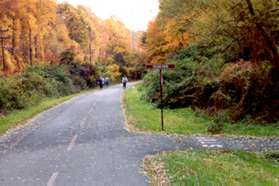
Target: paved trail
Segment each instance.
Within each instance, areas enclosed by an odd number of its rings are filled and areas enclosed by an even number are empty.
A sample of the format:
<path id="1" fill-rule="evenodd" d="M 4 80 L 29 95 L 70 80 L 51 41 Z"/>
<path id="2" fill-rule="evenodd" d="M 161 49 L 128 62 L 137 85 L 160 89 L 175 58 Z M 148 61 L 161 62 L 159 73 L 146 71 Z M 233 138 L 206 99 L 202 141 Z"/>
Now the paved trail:
<path id="1" fill-rule="evenodd" d="M 56 185 L 79 186 L 139 186 L 148 185 L 148 179 L 143 175 L 142 161 L 145 156 L 151 154 L 155 154 L 161 151 L 166 151 L 191 148 L 198 149 L 208 148 L 225 149 L 235 149 L 258 150 L 279 149 L 279 139 L 270 139 L 207 137 L 191 137 L 179 138 L 161 135 L 135 134 L 131 134 L 124 129 L 124 118 L 121 109 L 120 98 L 123 91 L 120 85 L 110 88 L 85 94 L 41 114 L 28 123 L 26 127 L 16 130 L 8 135 L 0 137 L 0 185 L 6 186 L 38 186 L 42 185 L 52 186 Z"/>

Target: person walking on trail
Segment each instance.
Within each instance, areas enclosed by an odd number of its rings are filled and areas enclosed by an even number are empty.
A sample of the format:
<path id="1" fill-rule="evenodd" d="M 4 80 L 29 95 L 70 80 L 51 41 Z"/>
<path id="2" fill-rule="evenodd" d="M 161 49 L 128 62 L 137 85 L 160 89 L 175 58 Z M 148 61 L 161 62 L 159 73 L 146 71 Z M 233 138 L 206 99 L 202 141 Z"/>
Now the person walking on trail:
<path id="1" fill-rule="evenodd" d="M 98 83 L 101 90 L 102 89 L 104 85 L 104 79 L 105 78 L 101 77 L 98 79 Z"/>
<path id="2" fill-rule="evenodd" d="M 107 77 L 105 77 L 105 84 L 108 88 L 110 81 L 109 83 L 110 79 Z"/>
<path id="3" fill-rule="evenodd" d="M 122 79 L 123 88 L 125 89 L 127 85 L 128 81 L 128 78 L 125 76 L 123 76 Z"/>

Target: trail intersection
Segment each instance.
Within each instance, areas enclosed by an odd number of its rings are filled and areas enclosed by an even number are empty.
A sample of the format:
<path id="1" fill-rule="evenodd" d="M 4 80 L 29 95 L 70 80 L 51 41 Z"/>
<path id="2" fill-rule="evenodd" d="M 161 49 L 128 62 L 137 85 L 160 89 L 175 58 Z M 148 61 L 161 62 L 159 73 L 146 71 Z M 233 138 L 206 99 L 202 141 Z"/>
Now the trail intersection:
<path id="1" fill-rule="evenodd" d="M 148 178 L 144 176 L 142 167 L 144 156 L 154 154 L 164 151 L 169 151 L 187 149 L 239 149 L 255 151 L 274 150 L 279 149 L 279 138 L 267 138 L 217 137 L 198 136 L 188 137 L 179 137 L 162 135 L 142 134 L 129 133 L 125 128 L 124 123 L 124 117 L 122 112 L 120 99 L 123 92 L 121 85 L 117 85 L 103 90 L 88 93 L 78 97 L 45 112 L 28 122 L 27 126 L 16 130 L 0 138 L 0 185 L 6 185 L 13 186 L 24 185 L 33 186 L 46 185 L 50 186 L 55 185 L 69 185 L 124 186 L 137 186 L 148 185 Z"/>

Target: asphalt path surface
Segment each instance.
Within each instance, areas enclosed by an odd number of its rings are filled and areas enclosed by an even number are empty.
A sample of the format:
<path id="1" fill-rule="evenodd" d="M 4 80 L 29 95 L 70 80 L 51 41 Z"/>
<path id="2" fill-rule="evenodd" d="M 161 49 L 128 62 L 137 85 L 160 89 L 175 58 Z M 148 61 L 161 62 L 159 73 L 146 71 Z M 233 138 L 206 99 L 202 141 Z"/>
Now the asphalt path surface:
<path id="1" fill-rule="evenodd" d="M 0 185 L 3 186 L 38 186 L 42 185 L 52 186 L 56 185 L 79 186 L 141 186 L 148 185 L 148 179 L 143 173 L 143 160 L 146 155 L 154 154 L 164 151 L 171 151 L 181 149 L 240 149 L 261 151 L 263 150 L 278 149 L 279 143 L 279 138 L 266 139 L 248 138 L 202 137 L 204 136 L 192 137 L 178 137 L 162 135 L 140 134 L 130 133 L 125 129 L 123 113 L 121 107 L 121 96 L 124 91 L 120 85 L 116 85 L 106 89 L 90 92 L 75 98 L 65 103 L 55 107 L 39 115 L 27 123 L 25 127 L 19 128 L 8 133 L 0 138 Z"/>

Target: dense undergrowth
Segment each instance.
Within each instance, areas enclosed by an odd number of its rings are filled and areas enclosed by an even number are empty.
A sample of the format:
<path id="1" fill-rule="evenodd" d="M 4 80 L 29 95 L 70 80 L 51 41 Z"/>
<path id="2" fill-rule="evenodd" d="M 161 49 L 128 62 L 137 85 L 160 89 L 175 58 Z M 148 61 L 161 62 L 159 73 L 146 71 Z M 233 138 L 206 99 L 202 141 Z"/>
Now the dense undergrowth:
<path id="1" fill-rule="evenodd" d="M 176 64 L 176 69 L 172 71 L 166 71 L 164 74 L 165 83 L 164 106 L 171 108 L 178 108 L 190 106 L 196 110 L 202 111 L 213 116 L 219 116 L 220 118 L 237 121 L 245 119 L 251 119 L 266 123 L 273 123 L 278 121 L 279 117 L 279 84 L 278 73 L 272 71 L 271 64 L 267 61 L 261 63 L 255 64 L 248 61 L 241 61 L 234 63 L 225 63 L 223 59 L 219 56 L 207 57 L 202 54 L 197 47 L 193 47 L 181 52 L 181 54 L 170 62 Z M 144 80 L 145 87 L 145 98 L 159 106 L 160 105 L 159 94 L 159 73 L 155 71 L 147 74 Z"/>
<path id="2" fill-rule="evenodd" d="M 150 25 L 143 42 L 150 63 L 172 63 L 177 65 L 175 70 L 168 70 L 164 72 L 165 86 L 165 106 L 171 108 L 189 107 L 218 118 L 222 122 L 226 120 L 238 121 L 243 120 L 265 123 L 275 123 L 279 121 L 279 54 L 278 47 L 279 29 L 278 25 L 279 5 L 278 1 L 272 0 L 247 0 L 243 1 L 239 0 L 232 1 L 218 0 L 205 1 L 201 0 L 194 1 L 186 0 L 161 0 L 160 5 L 160 11 L 155 21 Z M 151 72 L 144 78 L 146 99 L 159 105 L 159 72 Z"/>
<path id="3" fill-rule="evenodd" d="M 32 66 L 28 67 L 24 73 L 17 75 L 5 77 L 0 77 L 0 113 L 5 114 L 11 111 L 15 110 L 19 110 L 39 103 L 43 98 L 52 97 L 57 97 L 66 96 L 78 92 L 83 89 L 90 88 L 95 86 L 96 78 L 96 72 L 93 66 L 89 65 L 83 65 L 78 63 L 72 62 L 71 64 L 63 65 L 40 65 Z"/>

